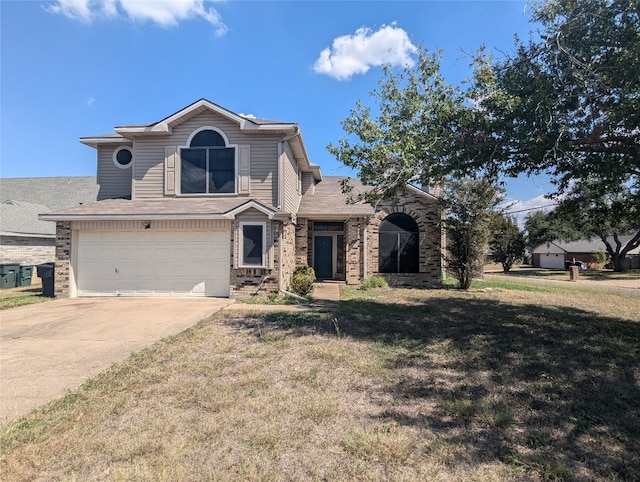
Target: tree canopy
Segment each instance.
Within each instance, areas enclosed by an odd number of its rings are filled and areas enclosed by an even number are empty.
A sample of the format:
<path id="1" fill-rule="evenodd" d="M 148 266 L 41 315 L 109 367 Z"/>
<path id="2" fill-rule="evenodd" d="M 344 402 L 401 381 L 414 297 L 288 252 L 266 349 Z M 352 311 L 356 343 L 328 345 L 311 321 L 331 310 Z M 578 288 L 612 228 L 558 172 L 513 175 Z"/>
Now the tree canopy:
<path id="1" fill-rule="evenodd" d="M 563 212 L 577 219 L 587 210 L 589 222 L 581 222 L 583 237 L 602 236 L 605 228 L 612 235 L 640 233 L 640 228 L 631 221 L 640 209 L 640 0 L 533 0 L 531 19 L 538 28 L 526 42 L 515 38 L 513 54 L 503 54 L 497 61 L 482 48 L 472 59 L 473 79 L 465 89 L 449 84 L 440 73 L 440 55 L 420 48 L 418 63 L 397 73 L 387 66 L 377 88 L 372 92 L 373 108 L 359 101 L 342 123 L 346 136 L 327 149 L 345 165 L 356 169 L 361 180 L 372 188 L 367 200 L 390 196 L 409 183 L 427 186 L 441 182 L 446 176 L 516 176 L 523 173 L 548 175 L 556 190 Z M 599 201 L 608 197 L 609 201 L 617 195 L 616 211 L 599 209 Z"/>

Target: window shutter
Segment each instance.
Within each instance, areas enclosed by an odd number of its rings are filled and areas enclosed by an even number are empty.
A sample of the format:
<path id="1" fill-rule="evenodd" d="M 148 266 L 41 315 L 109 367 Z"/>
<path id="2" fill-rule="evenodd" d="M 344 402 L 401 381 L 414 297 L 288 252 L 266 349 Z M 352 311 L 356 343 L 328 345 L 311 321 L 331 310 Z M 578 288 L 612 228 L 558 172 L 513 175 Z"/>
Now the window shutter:
<path id="1" fill-rule="evenodd" d="M 239 149 L 238 160 L 238 194 L 250 194 L 250 145 L 241 145 L 237 148 Z"/>
<path id="2" fill-rule="evenodd" d="M 165 153 L 165 189 L 164 191 L 165 195 L 176 195 L 176 172 L 178 157 L 178 150 L 177 146 L 165 146 Z"/>

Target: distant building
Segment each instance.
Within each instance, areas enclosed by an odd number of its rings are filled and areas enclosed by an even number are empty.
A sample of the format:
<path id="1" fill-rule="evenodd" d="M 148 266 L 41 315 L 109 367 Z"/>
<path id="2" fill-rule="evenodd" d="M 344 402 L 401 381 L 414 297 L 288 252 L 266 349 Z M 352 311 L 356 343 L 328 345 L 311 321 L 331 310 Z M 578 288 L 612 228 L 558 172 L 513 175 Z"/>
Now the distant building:
<path id="1" fill-rule="evenodd" d="M 38 215 L 58 210 L 95 202 L 97 199 L 99 187 L 96 182 L 96 178 L 92 176 L 78 177 L 5 178 L 0 179 L 0 263 L 18 263 L 24 265 L 33 265 L 55 260 L 55 247 L 56 229 L 54 223 L 38 220 Z"/>
<path id="2" fill-rule="evenodd" d="M 595 238 L 591 240 L 581 240 L 569 242 L 565 242 L 558 240 L 540 244 L 534 247 L 532 251 L 532 265 L 536 267 L 554 269 L 564 269 L 567 262 L 578 261 L 588 264 L 594 263 L 593 254 L 599 251 L 606 252 L 606 248 L 603 242 L 599 238 Z M 640 247 L 628 252 L 625 262 L 626 269 L 635 269 L 640 268 Z M 618 236 L 624 246 L 633 236 Z M 612 236 L 608 241 L 613 244 L 615 244 Z"/>

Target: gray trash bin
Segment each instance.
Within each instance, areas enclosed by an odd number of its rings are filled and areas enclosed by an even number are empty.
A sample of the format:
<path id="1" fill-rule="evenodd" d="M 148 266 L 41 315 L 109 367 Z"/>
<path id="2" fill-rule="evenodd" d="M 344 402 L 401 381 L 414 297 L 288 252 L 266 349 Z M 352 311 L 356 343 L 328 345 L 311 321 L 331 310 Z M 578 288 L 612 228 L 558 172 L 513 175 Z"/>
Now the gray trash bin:
<path id="1" fill-rule="evenodd" d="M 42 279 L 43 295 L 47 297 L 55 297 L 55 263 L 45 263 L 36 266 L 37 275 Z"/>
<path id="2" fill-rule="evenodd" d="M 32 282 L 33 270 L 33 266 L 29 265 L 24 265 L 19 267 L 18 275 L 16 281 L 16 287 L 22 287 L 31 286 Z"/>
<path id="3" fill-rule="evenodd" d="M 19 271 L 19 264 L 9 263 L 5 264 L 0 264 L 0 289 L 6 289 L 15 288 L 18 275 Z"/>

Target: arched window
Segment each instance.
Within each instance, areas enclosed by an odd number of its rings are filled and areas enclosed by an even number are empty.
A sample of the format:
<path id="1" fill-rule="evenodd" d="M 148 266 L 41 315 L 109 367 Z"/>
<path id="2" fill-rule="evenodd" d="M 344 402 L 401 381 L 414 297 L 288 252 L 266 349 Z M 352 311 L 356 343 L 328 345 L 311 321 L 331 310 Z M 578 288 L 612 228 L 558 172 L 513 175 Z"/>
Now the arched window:
<path id="1" fill-rule="evenodd" d="M 192 138 L 188 148 L 181 149 L 181 194 L 202 194 L 235 193 L 235 148 L 227 146 L 224 137 L 217 131 L 210 129 L 198 131 Z"/>
<path id="2" fill-rule="evenodd" d="M 395 213 L 386 217 L 381 223 L 379 229 L 379 272 L 384 273 L 415 273 L 419 272 L 419 232 L 417 224 L 413 218 L 403 213 Z"/>

